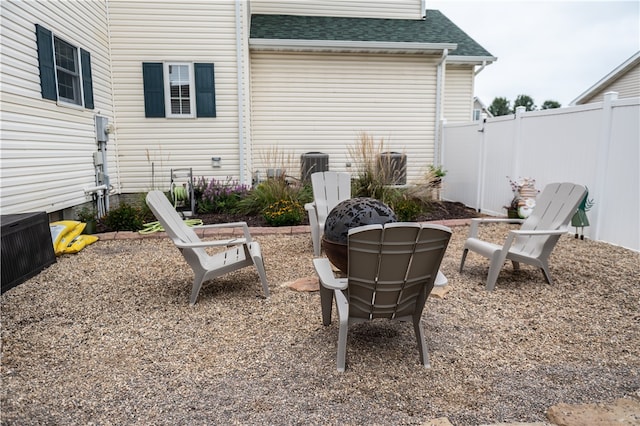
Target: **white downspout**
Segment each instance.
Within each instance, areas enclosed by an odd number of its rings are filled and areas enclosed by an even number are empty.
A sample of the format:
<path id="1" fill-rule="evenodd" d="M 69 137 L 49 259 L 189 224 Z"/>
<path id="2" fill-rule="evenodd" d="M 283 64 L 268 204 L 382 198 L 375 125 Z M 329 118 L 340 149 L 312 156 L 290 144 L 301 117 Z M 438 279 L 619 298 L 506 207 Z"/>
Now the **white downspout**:
<path id="1" fill-rule="evenodd" d="M 241 0 L 235 0 L 236 30 L 237 79 L 238 101 L 238 132 L 239 154 L 239 182 L 245 183 L 245 165 L 244 116 L 244 96 L 243 73 L 243 69 L 244 65 L 242 47 L 242 31 Z"/>
<path id="2" fill-rule="evenodd" d="M 442 101 L 443 97 L 445 69 L 444 68 L 446 59 L 448 55 L 448 49 L 444 49 L 441 57 L 437 65 L 436 84 L 436 100 L 435 123 L 434 158 L 434 164 L 436 167 L 442 164 L 441 151 L 440 147 L 441 145 L 441 134 L 440 125 L 441 127 Z"/>

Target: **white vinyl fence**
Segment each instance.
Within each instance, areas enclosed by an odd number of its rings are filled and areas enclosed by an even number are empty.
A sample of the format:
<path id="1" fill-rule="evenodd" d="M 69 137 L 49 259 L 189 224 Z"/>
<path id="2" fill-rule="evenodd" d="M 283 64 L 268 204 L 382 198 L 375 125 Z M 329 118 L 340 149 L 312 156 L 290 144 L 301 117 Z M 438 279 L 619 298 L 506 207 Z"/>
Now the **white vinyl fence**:
<path id="1" fill-rule="evenodd" d="M 591 225 L 585 229 L 585 237 L 640 251 L 640 98 L 618 99 L 615 91 L 606 95 L 603 102 L 573 107 L 527 112 L 523 108 L 514 115 L 498 117 L 472 123 L 443 125 L 442 163 L 447 172 L 443 183 L 442 196 L 444 200 L 457 201 L 490 215 L 505 216 L 507 210 L 503 208 L 513 197 L 508 179 L 523 177 L 535 178 L 537 189 L 542 190 L 546 184 L 554 182 L 572 182 L 588 186 L 589 196 L 596 203 L 587 213 Z"/>

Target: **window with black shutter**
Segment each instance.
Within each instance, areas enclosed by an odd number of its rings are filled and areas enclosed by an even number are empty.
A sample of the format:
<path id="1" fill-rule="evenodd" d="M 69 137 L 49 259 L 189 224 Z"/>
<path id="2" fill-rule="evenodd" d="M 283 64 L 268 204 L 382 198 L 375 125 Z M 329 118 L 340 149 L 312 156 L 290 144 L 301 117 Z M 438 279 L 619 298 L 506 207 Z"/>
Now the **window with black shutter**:
<path id="1" fill-rule="evenodd" d="M 163 62 L 144 62 L 142 66 L 143 70 L 143 82 L 145 117 L 189 118 L 202 117 L 216 117 L 214 63 Z"/>
<path id="2" fill-rule="evenodd" d="M 41 86 L 41 93 L 43 98 L 71 104 L 83 106 L 89 109 L 94 109 L 93 89 L 91 69 L 90 53 L 71 44 L 56 36 L 48 29 L 36 24 L 36 38 Z"/>

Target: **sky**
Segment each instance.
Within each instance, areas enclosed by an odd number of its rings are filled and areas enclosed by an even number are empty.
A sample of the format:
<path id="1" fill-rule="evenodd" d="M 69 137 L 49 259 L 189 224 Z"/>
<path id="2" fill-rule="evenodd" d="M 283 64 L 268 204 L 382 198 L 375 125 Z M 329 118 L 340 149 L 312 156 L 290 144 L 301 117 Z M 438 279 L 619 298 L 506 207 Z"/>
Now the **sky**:
<path id="1" fill-rule="evenodd" d="M 566 107 L 572 101 L 640 50 L 640 1 L 576 1 L 562 0 L 548 1 L 448 0 L 436 1 L 426 0 L 426 8 L 439 10 L 499 60 L 484 68 L 476 77 L 475 93 L 488 107 L 495 97 L 505 97 L 512 103 L 520 93 L 530 96 L 538 108 L 547 100 L 556 100 Z"/>

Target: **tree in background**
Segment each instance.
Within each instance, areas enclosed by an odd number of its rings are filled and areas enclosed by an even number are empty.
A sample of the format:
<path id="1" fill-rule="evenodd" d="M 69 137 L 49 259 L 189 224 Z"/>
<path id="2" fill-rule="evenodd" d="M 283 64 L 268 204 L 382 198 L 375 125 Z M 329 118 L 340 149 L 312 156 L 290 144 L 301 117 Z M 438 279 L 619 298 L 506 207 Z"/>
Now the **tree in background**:
<path id="1" fill-rule="evenodd" d="M 530 96 L 526 95 L 518 95 L 515 101 L 514 100 L 513 112 L 515 113 L 517 107 L 522 106 L 524 106 L 526 111 L 532 111 L 536 110 L 536 106 L 534 103 L 534 101 Z"/>
<path id="2" fill-rule="evenodd" d="M 560 108 L 561 106 L 562 105 L 558 102 L 553 100 L 545 100 L 541 107 L 541 110 L 551 109 Z"/>
<path id="3" fill-rule="evenodd" d="M 537 108 L 532 98 L 527 95 L 519 95 L 514 102 L 513 109 L 510 105 L 510 101 L 503 97 L 496 97 L 488 108 L 488 111 L 494 116 L 499 116 L 513 114 L 515 113 L 517 107 L 524 106 L 526 111 L 533 111 Z M 562 105 L 558 102 L 553 100 L 546 100 L 540 108 L 542 110 L 560 108 Z"/>
<path id="4" fill-rule="evenodd" d="M 494 117 L 499 116 L 511 114 L 510 102 L 506 98 L 502 97 L 496 97 L 488 108 L 488 110 Z"/>

